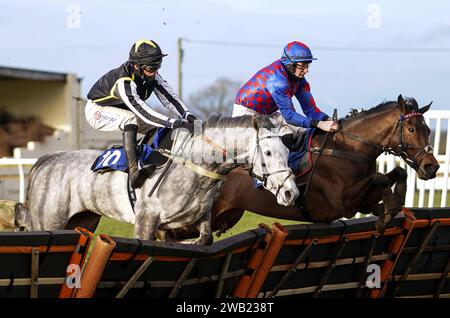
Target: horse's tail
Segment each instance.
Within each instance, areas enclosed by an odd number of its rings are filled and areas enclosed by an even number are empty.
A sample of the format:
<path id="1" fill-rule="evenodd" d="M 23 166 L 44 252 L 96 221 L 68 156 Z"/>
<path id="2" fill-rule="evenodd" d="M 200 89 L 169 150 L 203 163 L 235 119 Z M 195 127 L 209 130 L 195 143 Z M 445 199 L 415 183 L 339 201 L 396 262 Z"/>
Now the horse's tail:
<path id="1" fill-rule="evenodd" d="M 31 229 L 31 218 L 29 210 L 21 203 L 16 203 L 15 208 L 15 215 L 14 222 L 15 230 L 16 232 L 23 231 L 30 231 Z"/>
<path id="2" fill-rule="evenodd" d="M 29 206 L 30 190 L 32 184 L 36 176 L 39 167 L 48 159 L 52 156 L 52 152 L 44 155 L 40 157 L 30 170 L 27 184 L 25 194 L 25 200 L 24 204 L 20 203 L 16 203 L 15 208 L 15 214 L 14 225 L 16 231 L 30 231 L 32 228 L 31 217 L 30 212 L 27 206 Z"/>
<path id="3" fill-rule="evenodd" d="M 54 153 L 48 153 L 38 158 L 36 162 L 32 167 L 29 174 L 25 192 L 25 198 L 24 207 L 28 207 L 29 206 L 30 190 L 32 184 L 36 176 L 37 169 L 43 165 L 43 163 L 54 155 Z"/>

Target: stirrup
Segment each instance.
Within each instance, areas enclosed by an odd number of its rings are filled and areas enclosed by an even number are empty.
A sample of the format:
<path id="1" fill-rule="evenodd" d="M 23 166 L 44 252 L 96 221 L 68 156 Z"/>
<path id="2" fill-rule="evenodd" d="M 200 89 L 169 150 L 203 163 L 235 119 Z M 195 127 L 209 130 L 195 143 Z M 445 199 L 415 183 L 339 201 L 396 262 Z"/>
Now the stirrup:
<path id="1" fill-rule="evenodd" d="M 156 165 L 152 163 L 148 164 L 147 164 L 142 167 L 141 171 L 143 171 L 146 175 L 147 178 L 151 176 L 155 170 L 156 169 Z"/>

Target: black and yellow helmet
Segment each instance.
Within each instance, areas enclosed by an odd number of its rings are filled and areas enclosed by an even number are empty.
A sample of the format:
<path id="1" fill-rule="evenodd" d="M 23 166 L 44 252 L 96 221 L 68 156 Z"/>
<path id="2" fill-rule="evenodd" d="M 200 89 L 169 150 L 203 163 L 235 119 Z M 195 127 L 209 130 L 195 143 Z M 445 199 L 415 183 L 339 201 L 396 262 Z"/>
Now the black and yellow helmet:
<path id="1" fill-rule="evenodd" d="M 129 62 L 136 64 L 140 66 L 144 66 L 144 65 L 156 70 L 160 67 L 162 62 L 162 58 L 168 55 L 162 53 L 161 49 L 157 43 L 151 40 L 147 40 L 143 39 L 144 40 L 139 40 L 133 44 L 129 54 Z"/>

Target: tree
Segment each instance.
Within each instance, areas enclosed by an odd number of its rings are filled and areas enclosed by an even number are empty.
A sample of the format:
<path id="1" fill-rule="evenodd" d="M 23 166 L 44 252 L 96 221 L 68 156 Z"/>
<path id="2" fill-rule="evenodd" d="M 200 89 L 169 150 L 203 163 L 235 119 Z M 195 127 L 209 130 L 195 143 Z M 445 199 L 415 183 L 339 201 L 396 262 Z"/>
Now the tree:
<path id="1" fill-rule="evenodd" d="M 201 119 L 206 119 L 213 114 L 223 114 L 231 117 L 235 97 L 241 85 L 241 83 L 237 81 L 233 81 L 227 78 L 218 78 L 213 84 L 198 91 L 190 95 L 188 99 L 188 105 L 193 113 Z"/>
<path id="2" fill-rule="evenodd" d="M 227 78 L 218 78 L 213 84 L 191 94 L 185 102 L 193 114 L 203 120 L 214 114 L 223 114 L 227 116 L 231 116 L 235 97 L 241 85 L 241 83 L 237 81 L 233 81 Z M 179 115 L 172 112 L 160 104 L 156 97 L 154 97 L 147 102 L 152 109 L 171 118 L 177 118 Z"/>

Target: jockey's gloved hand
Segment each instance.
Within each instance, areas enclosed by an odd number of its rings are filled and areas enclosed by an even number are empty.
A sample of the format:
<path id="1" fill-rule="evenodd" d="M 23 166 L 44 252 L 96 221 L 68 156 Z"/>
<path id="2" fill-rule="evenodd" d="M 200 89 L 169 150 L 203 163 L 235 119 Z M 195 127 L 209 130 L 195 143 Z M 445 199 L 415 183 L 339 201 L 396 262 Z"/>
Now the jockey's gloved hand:
<path id="1" fill-rule="evenodd" d="M 329 132 L 338 130 L 339 127 L 337 122 L 331 120 L 327 120 L 325 121 L 319 121 L 317 125 L 317 128 L 321 129 L 321 130 Z"/>
<path id="2" fill-rule="evenodd" d="M 186 112 L 184 116 L 184 119 L 191 123 L 195 123 L 193 122 L 198 119 L 197 117 L 188 112 Z"/>
<path id="3" fill-rule="evenodd" d="M 180 128 L 184 128 L 188 130 L 192 134 L 194 131 L 194 124 L 190 122 L 180 119 L 176 119 L 178 120 L 175 120 L 172 127 L 173 129 Z"/>

